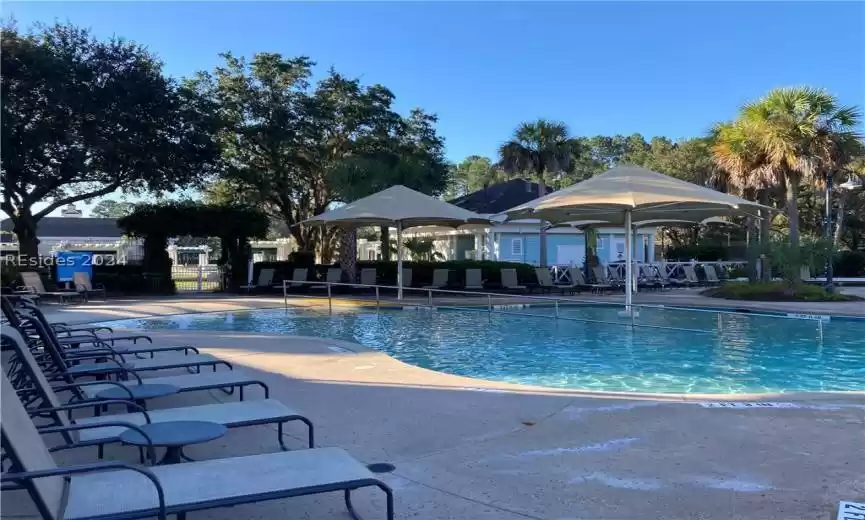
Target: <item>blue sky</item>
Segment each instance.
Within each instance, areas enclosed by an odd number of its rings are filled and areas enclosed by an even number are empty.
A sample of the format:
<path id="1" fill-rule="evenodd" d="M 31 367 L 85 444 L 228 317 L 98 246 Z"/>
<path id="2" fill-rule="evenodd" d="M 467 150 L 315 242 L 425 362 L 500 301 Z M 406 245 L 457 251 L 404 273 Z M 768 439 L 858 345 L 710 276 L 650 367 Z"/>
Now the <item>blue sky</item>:
<path id="1" fill-rule="evenodd" d="M 100 38 L 116 34 L 146 45 L 164 61 L 166 73 L 180 77 L 219 64 L 218 52 L 228 51 L 247 56 L 263 51 L 310 56 L 324 73 L 330 65 L 369 84 L 380 83 L 394 91 L 400 112 L 418 106 L 440 115 L 439 132 L 446 138 L 448 158 L 457 162 L 471 153 L 492 156 L 520 122 L 541 117 L 565 121 L 576 135 L 641 133 L 646 136 L 688 137 L 704 133 L 714 122 L 732 118 L 740 105 L 776 87 L 805 84 L 827 88 L 847 105 L 865 102 L 865 4 L 858 2 L 730 2 L 478 3 L 358 2 L 342 3 L 167 2 L 5 3 L 4 16 L 13 16 L 22 29 L 34 22 L 68 21 L 91 28 Z"/>

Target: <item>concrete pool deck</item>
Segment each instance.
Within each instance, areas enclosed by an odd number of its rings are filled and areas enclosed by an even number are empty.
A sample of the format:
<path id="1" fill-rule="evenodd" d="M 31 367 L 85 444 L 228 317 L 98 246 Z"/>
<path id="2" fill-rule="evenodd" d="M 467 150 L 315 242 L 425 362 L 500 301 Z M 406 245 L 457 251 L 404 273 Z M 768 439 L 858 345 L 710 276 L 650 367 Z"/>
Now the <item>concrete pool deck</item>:
<path id="1" fill-rule="evenodd" d="M 832 519 L 839 501 L 865 499 L 865 393 L 831 393 L 770 396 L 735 396 L 736 402 L 753 400 L 792 403 L 792 408 L 704 408 L 695 395 L 642 396 L 601 394 L 522 386 L 457 377 L 407 365 L 381 353 L 341 341 L 247 333 L 164 331 L 151 334 L 158 343 L 193 344 L 264 380 L 271 388 L 272 396 L 308 415 L 316 425 L 320 446 L 340 446 L 365 463 L 390 462 L 397 470 L 383 477 L 395 490 L 398 518 L 491 520 L 542 519 L 642 520 L 647 519 Z M 281 306 L 282 298 L 180 298 L 61 307 L 46 306 L 50 319 L 70 322 Z M 253 518 L 348 519 L 338 493 L 196 513 L 193 518 L 221 520 Z M 264 426 L 232 430 L 222 439 L 188 449 L 190 456 L 200 459 L 276 451 L 275 430 Z M 155 408 L 237 399 L 215 392 L 173 396 L 153 404 Z M 358 493 L 357 508 L 366 519 L 383 518 L 382 495 L 366 491 Z M 4 492 L 3 517 L 28 513 L 26 496 Z M 57 453 L 63 463 L 94 460 L 95 448 Z M 130 461 L 137 459 L 133 449 L 113 446 L 108 456 Z M 289 427 L 288 446 L 301 448 L 301 429 Z M 311 303 L 301 297 L 293 303 Z"/>

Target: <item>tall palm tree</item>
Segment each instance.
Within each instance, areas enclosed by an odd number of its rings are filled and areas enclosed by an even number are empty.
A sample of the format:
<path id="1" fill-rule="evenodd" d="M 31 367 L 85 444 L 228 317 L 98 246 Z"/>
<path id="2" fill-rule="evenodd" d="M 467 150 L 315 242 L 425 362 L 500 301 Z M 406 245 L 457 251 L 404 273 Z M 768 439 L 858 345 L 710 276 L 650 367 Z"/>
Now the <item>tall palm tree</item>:
<path id="1" fill-rule="evenodd" d="M 579 143 L 577 139 L 570 136 L 568 127 L 564 123 L 540 119 L 534 122 L 526 122 L 519 125 L 510 141 L 503 144 L 499 149 L 500 165 L 508 174 L 528 174 L 534 176 L 539 185 L 539 196 L 544 196 L 546 192 L 545 173 L 561 173 L 569 170 L 574 159 L 579 153 Z M 546 232 L 541 228 L 540 237 L 540 262 L 542 266 L 547 266 L 546 243 Z"/>
<path id="2" fill-rule="evenodd" d="M 859 111 L 853 107 L 840 107 L 836 98 L 824 90 L 807 87 L 773 89 L 764 97 L 744 107 L 738 122 L 756 141 L 760 150 L 767 156 L 766 168 L 785 188 L 786 208 L 789 221 L 789 240 L 795 255 L 799 245 L 799 222 L 797 198 L 801 183 L 818 181 L 825 173 L 820 167 L 828 163 L 824 158 L 830 142 L 838 134 L 850 133 L 860 120 Z"/>

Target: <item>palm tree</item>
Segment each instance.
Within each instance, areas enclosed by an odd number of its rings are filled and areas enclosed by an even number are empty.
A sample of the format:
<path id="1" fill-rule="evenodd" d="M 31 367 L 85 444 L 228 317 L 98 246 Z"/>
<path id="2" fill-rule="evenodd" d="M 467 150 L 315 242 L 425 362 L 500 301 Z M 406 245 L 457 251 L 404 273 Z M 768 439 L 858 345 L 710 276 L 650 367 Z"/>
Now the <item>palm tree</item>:
<path id="1" fill-rule="evenodd" d="M 829 162 L 826 157 L 832 141 L 839 135 L 849 134 L 859 122 L 860 116 L 855 107 L 840 107 L 836 98 L 823 90 L 805 87 L 775 89 L 757 101 L 746 105 L 743 109 L 738 123 L 754 138 L 759 149 L 766 157 L 766 172 L 784 185 L 789 228 L 789 239 L 794 255 L 799 246 L 799 222 L 797 198 L 801 183 L 819 181 L 826 172 L 823 168 Z"/>
<path id="2" fill-rule="evenodd" d="M 511 140 L 503 144 L 499 149 L 500 165 L 507 174 L 520 174 L 527 173 L 535 177 L 539 185 L 539 196 L 546 195 L 545 173 L 561 173 L 570 169 L 571 164 L 579 152 L 579 143 L 577 139 L 570 136 L 568 128 L 564 123 L 540 119 L 534 122 L 528 122 L 520 124 Z M 540 233 L 540 262 L 542 266 L 547 266 L 546 249 L 546 232 L 542 229 Z"/>
<path id="3" fill-rule="evenodd" d="M 724 186 L 729 191 L 734 191 L 743 196 L 749 193 L 755 194 L 761 204 L 768 205 L 770 191 L 778 182 L 775 172 L 769 165 L 768 158 L 762 149 L 755 135 L 750 132 L 748 127 L 737 122 L 717 124 L 712 130 L 711 135 L 712 144 L 710 149 L 714 162 L 719 166 L 710 182 L 716 186 Z M 760 221 L 760 242 L 763 249 L 769 238 L 771 215 L 766 215 Z M 769 270 L 764 270 L 764 278 L 768 279 L 770 275 Z"/>

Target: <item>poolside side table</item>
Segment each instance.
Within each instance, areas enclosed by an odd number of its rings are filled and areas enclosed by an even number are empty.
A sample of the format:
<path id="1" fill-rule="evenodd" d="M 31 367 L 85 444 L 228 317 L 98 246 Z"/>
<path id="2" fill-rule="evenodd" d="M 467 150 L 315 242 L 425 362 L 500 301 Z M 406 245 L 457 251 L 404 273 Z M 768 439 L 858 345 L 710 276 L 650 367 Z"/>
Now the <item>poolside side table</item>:
<path id="1" fill-rule="evenodd" d="M 101 400 L 120 400 L 131 401 L 145 410 L 147 409 L 146 402 L 149 399 L 177 394 L 181 390 L 178 387 L 166 384 L 149 384 L 145 383 L 138 385 L 129 385 L 122 388 L 115 386 L 102 391 L 96 395 L 96 399 Z M 140 410 L 135 407 L 128 407 L 128 413 L 134 413 Z"/>
<path id="2" fill-rule="evenodd" d="M 192 460 L 183 453 L 183 448 L 189 445 L 203 443 L 220 438 L 227 432 L 227 428 L 221 424 L 203 421 L 171 421 L 167 422 L 146 424 L 139 426 L 150 438 L 155 447 L 165 447 L 166 451 L 164 456 L 157 464 L 161 465 L 174 464 Z M 145 447 L 149 446 L 148 440 L 135 430 L 129 429 L 119 436 L 122 443 L 140 447 Z"/>

